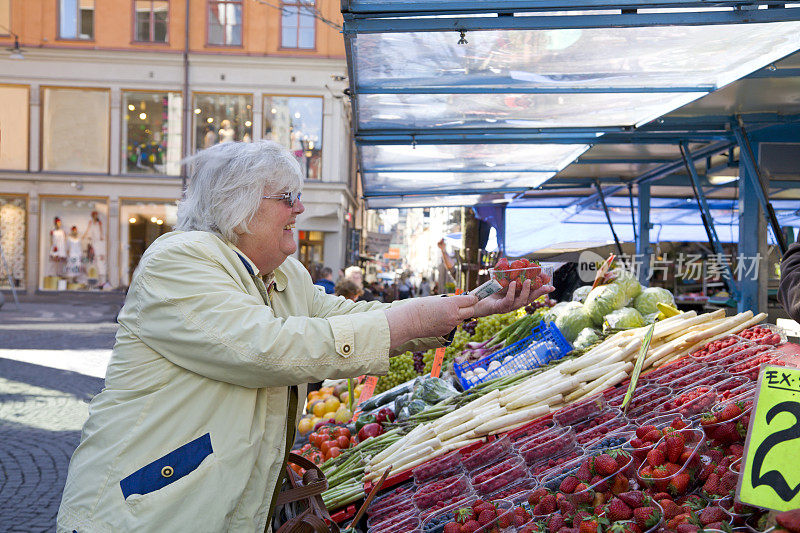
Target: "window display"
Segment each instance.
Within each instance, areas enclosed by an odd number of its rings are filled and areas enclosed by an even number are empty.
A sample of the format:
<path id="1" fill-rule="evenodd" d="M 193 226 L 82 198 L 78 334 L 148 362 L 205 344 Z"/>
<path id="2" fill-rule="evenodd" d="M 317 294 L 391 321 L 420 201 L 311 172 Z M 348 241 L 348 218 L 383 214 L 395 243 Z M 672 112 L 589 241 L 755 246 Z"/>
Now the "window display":
<path id="1" fill-rule="evenodd" d="M 42 234 L 40 240 L 40 289 L 45 290 L 85 290 L 109 288 L 107 250 L 108 231 L 106 225 L 108 206 L 106 200 L 87 198 L 60 198 L 42 197 L 40 204 Z"/>
<path id="2" fill-rule="evenodd" d="M 220 45 L 237 46 L 242 44 L 242 0 L 213 0 L 208 3 L 209 8 L 208 31 L 208 43 L 214 45 Z"/>
<path id="3" fill-rule="evenodd" d="M 264 96 L 264 138 L 273 140 L 280 143 L 294 154 L 299 162 L 306 179 L 321 179 L 322 124 L 323 120 L 323 97 L 285 96 Z"/>
<path id="4" fill-rule="evenodd" d="M 150 173 L 172 175 L 180 175 L 181 146 L 182 98 L 181 93 L 169 92 L 148 92 L 126 91 L 123 95 L 123 113 L 124 131 L 126 136 L 123 140 L 125 163 L 124 167 L 126 173 Z"/>
<path id="5" fill-rule="evenodd" d="M 109 173 L 109 91 L 105 89 L 78 89 L 44 88 L 42 102 L 42 151 L 43 155 L 42 168 L 46 171 Z"/>
<path id="6" fill-rule="evenodd" d="M 148 200 L 126 200 L 122 199 L 120 209 L 121 238 L 120 285 L 128 286 L 134 271 L 147 247 L 160 236 L 172 230 L 177 221 L 177 202 L 165 200 L 158 201 Z"/>
<path id="7" fill-rule="evenodd" d="M 0 196 L 0 246 L 5 263 L 0 259 L 0 288 L 9 288 L 9 271 L 11 274 L 15 287 L 23 287 L 26 279 L 26 247 L 27 215 L 27 199 L 23 196 Z"/>
<path id="8" fill-rule="evenodd" d="M 29 86 L 0 86 L 0 102 L 4 102 L 0 109 L 0 169 L 13 170 L 27 170 L 28 166 L 29 111 Z"/>
<path id="9" fill-rule="evenodd" d="M 219 143 L 237 141 L 251 142 L 252 138 L 252 125 L 253 115 L 251 95 L 199 94 L 194 94 L 194 120 L 195 146 L 197 150 L 207 148 Z"/>

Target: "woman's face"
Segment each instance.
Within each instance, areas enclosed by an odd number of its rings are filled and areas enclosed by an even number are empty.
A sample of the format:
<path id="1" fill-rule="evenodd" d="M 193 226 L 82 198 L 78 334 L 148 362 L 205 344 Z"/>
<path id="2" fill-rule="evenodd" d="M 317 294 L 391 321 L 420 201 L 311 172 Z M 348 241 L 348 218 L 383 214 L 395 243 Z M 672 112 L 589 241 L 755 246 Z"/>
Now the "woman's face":
<path id="1" fill-rule="evenodd" d="M 256 214 L 248 224 L 250 233 L 240 234 L 238 246 L 243 253 L 248 256 L 262 273 L 269 273 L 282 264 L 287 257 L 295 252 L 297 247 L 294 235 L 295 217 L 304 212 L 304 206 L 299 199 L 290 207 L 286 201 L 278 199 L 262 199 Z M 262 195 L 272 195 L 266 192 Z"/>

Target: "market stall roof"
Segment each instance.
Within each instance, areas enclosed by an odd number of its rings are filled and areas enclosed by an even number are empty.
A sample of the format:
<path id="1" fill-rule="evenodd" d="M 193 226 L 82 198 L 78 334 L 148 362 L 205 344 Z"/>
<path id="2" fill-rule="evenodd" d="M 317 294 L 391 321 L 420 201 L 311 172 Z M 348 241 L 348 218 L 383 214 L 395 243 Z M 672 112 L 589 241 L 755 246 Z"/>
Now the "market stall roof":
<path id="1" fill-rule="evenodd" d="M 771 75 L 747 80 L 748 107 L 741 107 L 742 90 L 712 91 L 764 67 L 796 74 L 796 63 L 773 63 L 800 48 L 800 10 L 797 5 L 771 2 L 713 2 L 674 0 L 648 2 L 583 0 L 578 2 L 509 1 L 488 3 L 345 0 L 342 8 L 354 113 L 353 122 L 365 195 L 369 207 L 421 205 L 471 205 L 494 193 L 492 201 L 513 199 L 511 193 L 542 186 L 549 188 L 587 187 L 584 177 L 622 179 L 639 176 L 676 157 L 676 146 L 661 150 L 655 145 L 693 140 L 692 151 L 730 138 L 731 113 L 775 112 L 776 105 L 797 105 L 796 79 Z M 645 157 L 631 153 L 630 143 L 644 144 Z M 689 112 L 652 121 L 680 107 Z M 732 158 L 720 150 L 716 159 Z M 604 146 L 615 145 L 621 154 Z M 583 153 L 577 164 L 568 164 Z"/>

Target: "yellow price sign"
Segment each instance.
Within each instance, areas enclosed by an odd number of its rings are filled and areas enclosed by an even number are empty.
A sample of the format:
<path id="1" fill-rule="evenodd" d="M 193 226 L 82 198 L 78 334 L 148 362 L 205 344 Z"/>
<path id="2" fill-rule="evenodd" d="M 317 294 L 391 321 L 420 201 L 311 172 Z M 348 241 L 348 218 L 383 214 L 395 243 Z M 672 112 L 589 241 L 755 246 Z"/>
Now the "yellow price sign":
<path id="1" fill-rule="evenodd" d="M 778 511 L 783 511 L 800 508 L 800 369 L 789 367 L 766 365 L 761 369 L 755 403 L 750 421 L 736 498 L 741 502 Z"/>

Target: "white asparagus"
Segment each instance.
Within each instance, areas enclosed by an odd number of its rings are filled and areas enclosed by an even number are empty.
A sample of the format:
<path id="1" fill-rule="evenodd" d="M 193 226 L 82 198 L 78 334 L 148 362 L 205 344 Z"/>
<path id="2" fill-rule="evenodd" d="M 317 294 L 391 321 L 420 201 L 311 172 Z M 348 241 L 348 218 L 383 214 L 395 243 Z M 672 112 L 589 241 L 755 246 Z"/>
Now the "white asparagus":
<path id="1" fill-rule="evenodd" d="M 627 379 L 628 374 L 633 367 L 633 363 L 627 363 L 626 368 L 604 378 L 598 379 L 590 383 L 585 387 L 576 390 L 565 398 L 565 402 L 571 402 L 576 400 L 579 398 L 590 396 L 596 392 L 602 391 L 606 388 L 616 385 Z"/>
<path id="2" fill-rule="evenodd" d="M 440 436 L 442 440 L 446 440 L 451 439 L 456 436 L 471 430 L 483 423 L 492 419 L 492 418 L 505 415 L 508 410 L 502 406 L 491 405 L 489 410 L 484 413 L 474 417 L 475 412 L 473 410 L 473 417 L 466 422 L 447 431 L 443 432 Z"/>
<path id="3" fill-rule="evenodd" d="M 694 332 L 684 340 L 688 343 L 692 343 L 697 342 L 714 335 L 727 331 L 736 325 L 745 322 L 753 317 L 752 311 L 749 310 L 729 318 L 712 328 L 699 332 Z"/>
<path id="4" fill-rule="evenodd" d="M 399 463 L 393 467 L 392 474 L 395 475 L 412 469 L 421 464 L 439 456 L 444 455 L 453 451 L 473 444 L 485 440 L 482 438 L 468 439 L 449 444 L 427 455 L 424 455 L 412 461 L 403 463 Z M 365 481 L 372 481 L 381 477 L 386 467 L 381 470 L 373 471 L 367 474 L 364 478 Z"/>
<path id="5" fill-rule="evenodd" d="M 557 394 L 562 394 L 575 388 L 580 383 L 572 377 L 565 378 L 544 388 L 540 388 L 531 392 L 530 394 L 520 397 L 506 404 L 507 409 L 512 410 L 531 405 L 540 402 Z"/>
<path id="6" fill-rule="evenodd" d="M 500 396 L 500 391 L 496 389 L 483 396 L 446 415 L 433 423 L 433 430 L 438 435 L 469 420 L 478 409 L 484 405 L 491 403 Z"/>
<path id="7" fill-rule="evenodd" d="M 435 450 L 442 447 L 442 443 L 436 436 L 435 438 L 425 442 L 411 446 L 405 447 L 396 454 L 392 456 L 388 457 L 377 463 L 373 462 L 370 463 L 370 470 L 379 469 L 394 463 L 398 457 L 401 457 L 407 455 L 415 455 L 419 453 L 423 453 L 427 450 Z"/>
<path id="8" fill-rule="evenodd" d="M 537 387 L 551 379 L 555 379 L 561 377 L 557 366 L 546 371 L 532 376 L 521 383 L 502 392 L 499 397 L 499 401 L 500 405 L 504 405 L 517 397 L 528 393 L 532 387 Z"/>
<path id="9" fill-rule="evenodd" d="M 405 444 L 409 442 L 415 442 L 415 439 L 429 428 L 432 424 L 428 423 L 429 424 L 421 424 L 413 429 L 413 430 L 390 446 L 382 451 L 374 455 L 369 461 L 376 463 L 389 456 Z"/>
<path id="10" fill-rule="evenodd" d="M 484 423 L 478 426 L 473 430 L 476 435 L 486 435 L 493 431 L 501 429 L 525 421 L 529 421 L 549 413 L 549 409 L 548 405 L 539 405 L 533 408 L 517 410 Z"/>
<path id="11" fill-rule="evenodd" d="M 595 365 L 580 371 L 572 376 L 575 379 L 582 382 L 591 381 L 617 370 L 625 365 L 625 362 L 621 361 L 617 361 L 607 365 Z"/>

